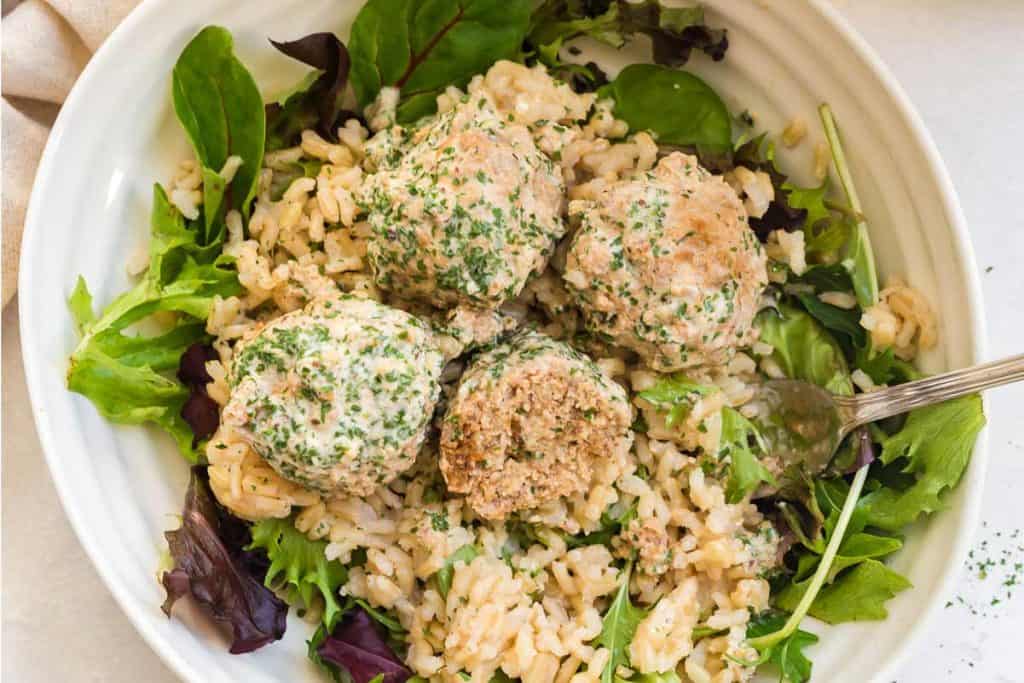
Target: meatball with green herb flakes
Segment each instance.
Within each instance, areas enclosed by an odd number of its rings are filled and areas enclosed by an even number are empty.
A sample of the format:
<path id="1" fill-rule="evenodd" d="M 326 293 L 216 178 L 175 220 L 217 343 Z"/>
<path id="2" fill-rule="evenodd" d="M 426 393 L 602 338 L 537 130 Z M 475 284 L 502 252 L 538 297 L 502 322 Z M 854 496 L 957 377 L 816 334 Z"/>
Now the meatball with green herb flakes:
<path id="1" fill-rule="evenodd" d="M 602 373 L 593 361 L 561 342 L 528 330 L 478 356 L 464 374 L 442 424 L 440 467 L 450 491 L 466 494 L 471 507 L 484 519 L 502 519 L 515 511 L 537 508 L 552 500 L 588 490 L 596 461 L 630 449 L 632 412 L 625 389 Z"/>
<path id="2" fill-rule="evenodd" d="M 492 309 L 520 293 L 529 275 L 542 271 L 557 241 L 566 231 L 561 215 L 564 186 L 561 174 L 549 158 L 538 150 L 527 128 L 500 116 L 486 95 L 465 101 L 424 124 L 403 141 L 401 128 L 383 131 L 368 145 L 368 156 L 378 171 L 367 178 L 362 198 L 373 233 L 368 245 L 368 258 L 378 285 L 403 297 L 419 299 L 443 307 L 464 304 Z"/>
<path id="3" fill-rule="evenodd" d="M 634 350 L 655 370 L 668 371 L 727 362 L 736 349 L 755 340 L 752 325 L 762 291 L 768 283 L 764 250 L 748 224 L 748 218 L 738 195 L 724 180 L 701 167 L 693 156 L 672 152 L 648 172 L 609 184 L 594 199 L 571 202 L 570 215 L 580 223 L 567 256 L 564 280 L 583 313 L 587 327 L 616 344 Z"/>
<path id="4" fill-rule="evenodd" d="M 237 347 L 229 377 L 231 394 L 222 416 L 224 423 L 235 428 L 260 456 L 284 478 L 327 494 L 366 495 L 413 465 L 440 391 L 439 378 L 445 360 L 430 329 L 416 317 L 369 300 L 343 296 L 316 302 L 274 320 Z"/>

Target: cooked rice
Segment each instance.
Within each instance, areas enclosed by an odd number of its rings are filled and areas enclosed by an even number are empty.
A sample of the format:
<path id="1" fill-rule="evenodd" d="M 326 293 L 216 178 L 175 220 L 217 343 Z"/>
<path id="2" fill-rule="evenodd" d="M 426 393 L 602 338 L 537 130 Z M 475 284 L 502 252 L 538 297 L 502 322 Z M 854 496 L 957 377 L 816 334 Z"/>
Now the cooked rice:
<path id="1" fill-rule="evenodd" d="M 904 360 L 913 360 L 920 350 L 929 350 L 936 345 L 938 337 L 936 316 L 928 302 L 920 292 L 904 283 L 900 278 L 892 277 L 879 294 L 879 303 L 865 310 L 860 321 L 861 326 L 868 330 L 875 348 L 893 348 L 896 356 Z"/>
<path id="2" fill-rule="evenodd" d="M 723 406 L 741 408 L 751 398 L 758 371 L 770 377 L 782 376 L 769 345 L 756 341 L 752 357 L 740 352 L 728 366 L 695 371 L 691 378 L 716 388 L 698 399 L 681 425 L 667 428 L 664 415 L 638 397 L 633 400 L 648 426 L 632 450 L 597 461 L 587 489 L 519 516 L 535 533 L 527 537 L 509 532 L 514 525 L 479 520 L 462 497 L 437 500 L 443 486 L 434 443 L 428 442 L 413 468 L 366 497 L 322 496 L 281 478 L 229 427 L 221 427 L 206 447 L 212 491 L 225 506 L 244 519 L 284 518 L 294 513 L 296 527 L 311 538 L 327 540 L 327 557 L 348 563 L 359 550 L 366 553 L 365 565 L 351 569 L 343 592 L 394 612 L 408 633 L 407 665 L 431 681 L 488 683 L 499 669 L 524 681 L 597 682 L 611 653 L 593 643 L 601 630 L 603 614 L 623 578 L 615 562 L 637 553 L 628 591 L 633 601 L 650 609 L 628 649 L 632 668 L 644 674 L 677 670 L 696 683 L 749 681 L 757 654 L 743 644 L 750 614 L 768 606 L 769 586 L 764 576 L 776 563 L 778 540 L 774 528 L 749 501 L 727 504 L 722 484 L 702 469 L 699 454 L 717 452 Z M 363 148 L 370 133 L 353 118 L 338 129 L 338 144 L 305 130 L 299 146 L 267 154 L 247 234 L 237 213 L 229 213 L 226 253 L 236 258 L 244 295 L 216 300 L 207 323 L 220 359 L 208 363 L 210 396 L 223 406 L 229 398 L 227 379 L 234 343 L 276 317 L 339 289 L 379 301 L 386 298 L 375 286 L 365 256 L 369 228 L 360 220 L 359 195 L 365 173 L 372 171 Z M 486 75 L 473 78 L 466 91 L 491 97 L 501 112 L 529 126 L 542 150 L 559 161 L 572 198 L 587 198 L 605 184 L 653 167 L 658 149 L 648 133 L 629 134 L 627 125 L 612 116 L 610 105 L 556 83 L 542 70 L 499 61 Z M 935 320 L 923 297 L 895 280 L 861 322 L 876 341 L 895 344 L 900 354 L 935 344 Z M 556 253 L 546 273 L 531 280 L 518 298 L 501 309 L 518 321 L 534 321 L 551 336 L 570 339 L 582 326 L 558 274 L 565 254 Z M 623 351 L 612 352 L 595 344 L 600 369 L 636 393 L 650 387 L 659 377 Z M 635 505 L 638 515 L 610 544 L 568 548 L 562 535 L 596 531 L 608 510 L 623 511 Z M 201 174 L 195 161 L 183 164 L 171 183 L 171 201 L 187 216 L 195 216 L 202 201 Z M 798 275 L 807 268 L 802 233 L 773 232 L 767 246 L 768 255 Z M 731 180 L 742 188 L 750 215 L 761 215 L 773 196 L 766 174 L 738 168 Z M 481 551 L 470 563 L 456 563 L 449 594 L 443 597 L 430 579 L 453 553 L 468 544 Z M 393 126 L 398 92 L 386 87 L 367 114 L 372 132 Z M 316 178 L 291 177 L 294 162 L 316 159 L 324 163 Z M 442 112 L 464 94 L 452 87 L 437 99 Z M 821 300 L 846 308 L 850 294 L 830 291 Z M 693 641 L 693 628 L 699 624 L 725 633 Z M 457 364 L 441 378 L 449 395 L 462 366 Z"/>

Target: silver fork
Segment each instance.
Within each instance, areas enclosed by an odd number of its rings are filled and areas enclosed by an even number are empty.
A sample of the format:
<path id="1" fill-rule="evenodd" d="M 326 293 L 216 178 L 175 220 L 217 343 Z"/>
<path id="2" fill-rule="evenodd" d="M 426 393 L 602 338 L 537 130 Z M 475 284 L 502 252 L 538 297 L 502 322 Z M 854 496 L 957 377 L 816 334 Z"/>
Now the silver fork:
<path id="1" fill-rule="evenodd" d="M 761 402 L 769 417 L 766 421 L 765 437 L 769 441 L 771 452 L 787 464 L 804 463 L 812 473 L 823 470 L 831 460 L 843 438 L 856 428 L 872 422 L 998 386 L 1024 380 L 1024 354 L 938 375 L 851 397 L 836 396 L 813 384 L 797 380 L 770 380 L 762 385 L 755 400 Z"/>

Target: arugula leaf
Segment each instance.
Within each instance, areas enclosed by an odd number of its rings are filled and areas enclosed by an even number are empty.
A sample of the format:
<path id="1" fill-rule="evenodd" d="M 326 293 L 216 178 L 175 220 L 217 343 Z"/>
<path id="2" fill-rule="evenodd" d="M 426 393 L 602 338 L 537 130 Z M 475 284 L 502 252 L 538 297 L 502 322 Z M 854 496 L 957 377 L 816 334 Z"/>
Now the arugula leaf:
<path id="1" fill-rule="evenodd" d="M 638 393 L 639 397 L 648 402 L 661 411 L 667 412 L 666 421 L 666 426 L 671 428 L 682 422 L 701 398 L 715 391 L 715 387 L 694 383 L 681 374 L 677 373 L 672 375 L 663 376 L 650 388 Z"/>
<path id="2" fill-rule="evenodd" d="M 905 489 L 884 486 L 868 494 L 862 502 L 869 525 L 894 532 L 918 519 L 922 514 L 934 512 L 943 507 L 942 494 L 958 484 L 967 466 L 978 434 L 985 423 L 980 396 L 972 395 L 910 412 L 902 429 L 882 441 L 881 462 L 885 464 L 904 462 L 901 472 L 914 476 L 914 483 Z"/>
<path id="3" fill-rule="evenodd" d="M 777 362 L 787 377 L 807 381 L 818 385 L 835 394 L 848 396 L 853 394 L 853 386 L 846 361 L 839 345 L 811 315 L 787 304 L 780 304 L 777 311 L 767 310 L 758 315 L 757 323 L 761 330 L 761 339 L 774 347 L 773 359 Z"/>
<path id="4" fill-rule="evenodd" d="M 606 648 L 612 654 L 601 675 L 602 683 L 613 683 L 616 671 L 620 664 L 628 664 L 628 647 L 634 636 L 638 625 L 647 615 L 647 610 L 636 607 L 632 604 L 629 595 L 629 583 L 632 566 L 631 562 L 621 571 L 622 577 L 620 586 L 602 621 L 602 631 L 593 643 Z"/>
<path id="5" fill-rule="evenodd" d="M 312 541 L 295 528 L 293 519 L 263 519 L 251 527 L 252 541 L 247 549 L 263 549 L 271 562 L 265 578 L 265 586 L 272 587 L 283 583 L 289 586 L 304 607 L 308 608 L 313 604 L 314 593 L 320 593 L 324 602 L 323 623 L 330 632 L 344 611 L 337 600 L 337 591 L 347 579 L 347 570 L 338 560 L 328 560 L 325 554 L 327 541 Z"/>
<path id="6" fill-rule="evenodd" d="M 835 167 L 853 214 L 857 217 L 855 227 L 844 250 L 843 263 L 850 272 L 858 302 L 862 308 L 866 309 L 878 302 L 879 292 L 878 280 L 872 248 L 866 222 L 863 217 L 862 208 L 846 159 L 842 146 L 839 132 L 829 105 L 823 104 L 818 108 Z"/>
<path id="7" fill-rule="evenodd" d="M 325 139 L 336 140 L 336 127 L 341 123 L 342 101 L 349 74 L 350 62 L 348 51 L 334 34 L 327 32 L 309 34 L 295 41 L 281 42 L 271 41 L 274 47 L 284 54 L 314 68 L 289 95 L 266 105 L 266 136 L 265 151 L 272 151 L 296 144 L 302 131 L 314 127 Z"/>
<path id="8" fill-rule="evenodd" d="M 719 459 L 730 459 L 729 471 L 726 489 L 726 500 L 730 503 L 737 503 L 756 490 L 762 482 L 776 485 L 776 480 L 764 465 L 760 462 L 751 445 L 755 446 L 760 453 L 764 453 L 764 444 L 754 425 L 736 410 L 724 406 L 721 411 L 721 443 L 719 451 Z"/>
<path id="9" fill-rule="evenodd" d="M 845 214 L 833 211 L 826 197 L 829 188 L 827 180 L 817 187 L 801 188 L 788 181 L 782 183 L 780 190 L 785 193 L 789 206 L 807 211 L 803 226 L 805 238 L 806 250 L 809 256 L 832 254 L 837 254 L 847 242 L 851 233 L 851 227 Z"/>
<path id="10" fill-rule="evenodd" d="M 442 597 L 446 599 L 450 590 L 451 584 L 455 569 L 455 564 L 461 562 L 468 565 L 481 553 L 474 545 L 468 544 L 461 547 L 446 559 L 442 567 L 436 572 L 435 576 L 439 591 Z"/>
<path id="11" fill-rule="evenodd" d="M 200 452 L 193 448 L 193 433 L 180 414 L 190 392 L 184 384 L 164 373 L 177 367 L 179 357 L 193 344 L 208 341 L 204 323 L 215 296 L 227 297 L 241 292 L 232 259 L 217 255 L 219 243 L 202 243 L 202 226 L 195 222 L 186 223 L 180 213 L 169 202 L 163 189 L 158 185 L 154 189 L 149 269 L 137 285 L 113 300 L 97 318 L 92 309 L 92 298 L 84 281 L 80 277 L 69 300 L 69 307 L 82 336 L 70 357 L 67 378 L 68 388 L 89 398 L 105 418 L 124 424 L 155 423 L 171 433 L 184 457 L 195 464 L 200 458 Z M 126 328 L 163 310 L 184 314 L 170 330 L 155 336 L 125 335 Z"/>
<path id="12" fill-rule="evenodd" d="M 805 683 L 811 679 L 812 663 L 802 650 L 818 642 L 818 638 L 815 634 L 798 629 L 791 635 L 777 644 L 767 648 L 761 652 L 761 662 L 768 662 L 776 666 L 780 674 L 779 683 Z M 747 638 L 754 638 L 776 632 L 784 626 L 788 615 L 775 611 L 766 611 L 753 616 L 747 628 Z"/>
<path id="13" fill-rule="evenodd" d="M 626 121 L 633 131 L 649 130 L 654 133 L 659 144 L 694 146 L 710 150 L 727 150 L 731 148 L 731 117 L 724 103 L 714 90 L 703 81 L 692 74 L 671 68 L 647 64 L 634 64 L 624 68 L 613 82 L 601 89 L 601 93 L 615 99 L 615 116 Z"/>
<path id="14" fill-rule="evenodd" d="M 265 135 L 265 118 L 263 101 L 253 77 L 233 53 L 233 40 L 230 32 L 219 26 L 207 26 L 189 43 L 179 57 L 173 71 L 173 100 L 175 111 L 190 140 L 203 169 L 206 241 L 212 238 L 225 191 L 224 180 L 217 174 L 230 156 L 238 155 L 243 161 L 231 183 L 229 200 L 225 206 L 247 213 L 249 204 L 255 194 L 263 154 Z"/>
<path id="15" fill-rule="evenodd" d="M 429 3 L 413 0 L 369 0 L 362 8 L 354 21 L 348 47 L 352 58 L 352 84 L 359 103 L 364 107 L 371 104 L 383 86 L 395 86 L 401 89 L 402 99 L 396 117 L 401 124 L 411 122 L 436 111 L 435 97 L 451 84 L 463 88 L 473 75 L 483 72 L 497 60 L 515 58 L 528 31 L 532 0 L 435 0 Z"/>
<path id="16" fill-rule="evenodd" d="M 884 604 L 898 593 L 913 586 L 906 578 L 874 559 L 865 559 L 844 573 L 840 574 L 836 580 L 822 589 L 815 598 L 808 613 L 812 616 L 830 624 L 835 624 L 853 621 L 883 620 L 889 615 Z M 784 609 L 792 609 L 800 601 L 809 581 L 790 585 L 776 597 L 776 605 Z"/>

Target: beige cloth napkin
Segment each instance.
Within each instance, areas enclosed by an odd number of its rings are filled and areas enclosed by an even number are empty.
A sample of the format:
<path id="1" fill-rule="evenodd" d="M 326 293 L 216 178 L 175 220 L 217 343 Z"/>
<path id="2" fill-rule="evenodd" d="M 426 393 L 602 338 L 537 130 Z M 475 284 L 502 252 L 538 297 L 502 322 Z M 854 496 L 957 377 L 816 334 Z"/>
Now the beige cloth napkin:
<path id="1" fill-rule="evenodd" d="M 57 111 L 92 54 L 139 0 L 26 0 L 7 13 L 10 2 L 4 0 L 5 15 L 2 20 L 2 281 L 2 303 L 5 307 L 16 291 L 19 253 L 26 209 L 38 162 Z"/>

